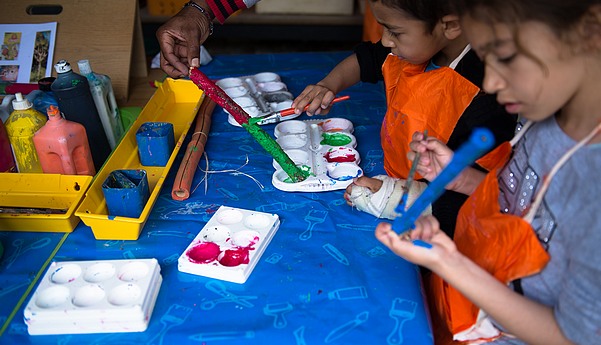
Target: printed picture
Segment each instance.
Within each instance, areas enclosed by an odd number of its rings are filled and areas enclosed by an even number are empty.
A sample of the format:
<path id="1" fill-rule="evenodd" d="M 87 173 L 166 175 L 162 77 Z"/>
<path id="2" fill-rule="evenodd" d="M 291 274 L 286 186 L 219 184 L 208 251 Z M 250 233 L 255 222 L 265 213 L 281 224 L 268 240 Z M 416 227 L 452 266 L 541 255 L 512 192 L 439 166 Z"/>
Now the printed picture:
<path id="1" fill-rule="evenodd" d="M 49 52 L 50 44 L 50 39 L 51 31 L 40 31 L 36 33 L 34 48 L 33 59 L 31 69 L 30 78 L 29 82 L 34 83 L 41 79 L 45 77 L 46 73 L 46 68 L 48 61 Z"/>
<path id="2" fill-rule="evenodd" d="M 21 32 L 6 32 L 4 35 L 1 52 L 0 60 L 5 60 L 12 61 L 17 59 L 18 57 L 21 40 Z"/>
<path id="3" fill-rule="evenodd" d="M 4 66 L 0 66 L 0 81 L 7 82 L 16 82 L 18 78 L 19 70 L 19 66 L 17 65 L 2 65 Z"/>

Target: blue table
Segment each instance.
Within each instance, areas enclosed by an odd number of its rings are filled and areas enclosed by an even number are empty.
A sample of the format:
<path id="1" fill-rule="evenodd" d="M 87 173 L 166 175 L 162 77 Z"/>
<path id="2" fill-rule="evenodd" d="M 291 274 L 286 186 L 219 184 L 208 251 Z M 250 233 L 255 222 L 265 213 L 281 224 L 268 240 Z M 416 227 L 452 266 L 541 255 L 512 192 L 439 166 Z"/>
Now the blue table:
<path id="1" fill-rule="evenodd" d="M 175 173 L 173 169 L 138 241 L 97 241 L 89 228 L 82 223 L 70 234 L 11 232 L 0 232 L 5 251 L 0 266 L 0 321 L 3 328 L 0 344 L 374 344 L 433 344 L 432 336 L 423 297 L 418 268 L 393 254 L 375 239 L 373 233 L 378 220 L 374 217 L 347 206 L 340 191 L 317 193 L 282 192 L 272 186 L 272 158 L 241 128 L 228 125 L 225 111 L 216 108 L 206 150 L 211 170 L 237 170 L 255 178 L 259 183 L 242 174 L 221 173 L 209 174 L 207 193 L 201 183 L 187 201 L 173 201 L 170 196 Z M 36 277 L 44 273 L 49 261 L 116 259 L 126 258 L 156 258 L 160 263 L 163 282 L 146 332 L 84 335 L 29 336 L 23 320 L 23 309 L 35 286 Z M 179 272 L 176 260 L 220 205 L 279 214 L 281 226 L 245 284 L 237 284 Z M 278 73 L 294 95 L 298 95 L 306 85 L 318 81 L 349 52 L 220 56 L 202 70 L 213 79 L 272 71 Z M 359 84 L 345 91 L 352 98 L 334 106 L 329 116 L 347 118 L 353 122 L 363 169 L 368 176 L 383 173 L 382 152 L 379 142 L 380 124 L 386 109 L 382 84 Z M 198 185 L 203 173 L 197 172 L 193 185 Z M 264 130 L 273 135 L 274 125 L 266 125 Z M 228 291 L 230 298 L 224 298 L 215 291 Z M 174 166 L 178 167 L 183 151 Z"/>

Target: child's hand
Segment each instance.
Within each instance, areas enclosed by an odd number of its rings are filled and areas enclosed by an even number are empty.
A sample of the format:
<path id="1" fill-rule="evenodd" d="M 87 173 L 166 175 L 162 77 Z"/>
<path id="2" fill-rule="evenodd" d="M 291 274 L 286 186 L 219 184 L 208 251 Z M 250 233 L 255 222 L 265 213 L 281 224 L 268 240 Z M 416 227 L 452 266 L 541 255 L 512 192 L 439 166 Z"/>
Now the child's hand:
<path id="1" fill-rule="evenodd" d="M 432 245 L 432 248 L 425 248 L 421 246 L 415 245 L 410 241 L 404 240 L 397 233 L 393 231 L 390 223 L 382 223 L 378 224 L 375 233 L 376 238 L 396 254 L 411 262 L 428 268 L 436 272 L 436 269 L 443 260 L 457 251 L 456 247 L 453 241 L 439 228 L 439 224 L 436 218 L 430 215 L 420 217 L 415 223 L 415 229 L 411 231 L 409 235 L 412 240 L 420 240 Z"/>
<path id="2" fill-rule="evenodd" d="M 295 110 L 295 114 L 301 114 L 304 110 L 307 105 L 308 107 L 306 111 L 308 116 L 317 115 L 324 115 L 328 113 L 333 99 L 335 98 L 335 93 L 325 86 L 317 84 L 317 85 L 308 85 L 303 92 L 293 101 L 292 106 Z"/>
<path id="3" fill-rule="evenodd" d="M 417 172 L 422 176 L 429 181 L 434 180 L 438 175 L 451 160 L 453 153 L 446 145 L 439 140 L 433 137 L 428 137 L 425 141 L 423 140 L 424 136 L 422 132 L 414 132 L 410 146 L 411 151 L 407 155 L 410 160 L 414 160 L 416 156 L 416 152 L 420 154 L 419 161 L 417 167 Z"/>
<path id="4" fill-rule="evenodd" d="M 344 198 L 349 206 L 354 206 L 351 197 L 352 189 L 354 185 L 366 187 L 373 193 L 378 192 L 382 186 L 383 182 L 382 180 L 365 176 L 361 176 L 361 177 L 354 179 L 353 183 L 350 184 L 346 189 L 344 194 Z"/>

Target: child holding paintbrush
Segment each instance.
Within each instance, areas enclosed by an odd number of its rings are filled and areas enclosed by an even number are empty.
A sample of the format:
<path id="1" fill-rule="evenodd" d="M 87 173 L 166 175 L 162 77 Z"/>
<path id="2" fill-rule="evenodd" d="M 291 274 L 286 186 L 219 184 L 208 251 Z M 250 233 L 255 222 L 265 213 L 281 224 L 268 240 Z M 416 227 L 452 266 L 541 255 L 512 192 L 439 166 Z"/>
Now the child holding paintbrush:
<path id="1" fill-rule="evenodd" d="M 486 63 L 485 90 L 496 96 L 509 112 L 518 113 L 528 122 L 511 142 L 504 143 L 479 162 L 491 168 L 488 174 L 468 168 L 445 187 L 470 195 L 459 214 L 455 235 L 453 241 L 441 231 L 441 225 L 431 216 L 419 218 L 410 239 L 425 241 L 432 246 L 428 250 L 403 240 L 383 222 L 376 229 L 376 237 L 397 254 L 410 261 L 428 268 L 434 273 L 428 283 L 431 312 L 435 327 L 436 344 L 446 344 L 450 337 L 469 343 L 522 344 L 599 344 L 601 340 L 601 253 L 598 248 L 601 242 L 598 173 L 601 168 L 601 110 L 598 92 L 601 82 L 601 0 L 569 2 L 562 0 L 525 1 L 521 0 L 457 0 L 462 12 L 462 22 L 473 48 Z M 417 133 L 411 149 L 421 153 L 417 169 L 425 178 L 434 179 L 441 167 L 446 165 L 452 152 L 436 139 L 425 140 Z"/>
<path id="2" fill-rule="evenodd" d="M 406 157 L 412 134 L 416 131 L 428 130 L 428 135 L 441 140 L 454 149 L 467 140 L 474 127 L 488 127 L 500 142 L 513 136 L 516 122 L 515 117 L 508 114 L 498 105 L 493 96 L 480 92 L 484 70 L 483 65 L 471 49 L 459 24 L 459 18 L 450 10 L 450 0 L 369 0 L 375 19 L 385 28 L 381 42 L 376 44 L 365 42 L 357 47 L 354 54 L 342 61 L 322 80 L 315 85 L 308 86 L 296 99 L 293 104 L 299 114 L 307 105 L 309 115 L 326 113 L 336 93 L 361 81 L 372 82 L 384 79 L 388 107 L 381 130 L 381 142 L 384 153 L 384 166 L 388 176 L 361 177 L 348 187 L 344 197 L 349 204 L 378 217 L 392 219 L 395 215 L 394 210 L 403 194 L 411 163 Z M 454 192 L 446 192 L 433 206 L 433 211 L 444 225 L 446 230 L 452 233 L 459 208 L 466 196 Z M 409 192 L 409 205 L 427 184 L 416 180 Z"/>

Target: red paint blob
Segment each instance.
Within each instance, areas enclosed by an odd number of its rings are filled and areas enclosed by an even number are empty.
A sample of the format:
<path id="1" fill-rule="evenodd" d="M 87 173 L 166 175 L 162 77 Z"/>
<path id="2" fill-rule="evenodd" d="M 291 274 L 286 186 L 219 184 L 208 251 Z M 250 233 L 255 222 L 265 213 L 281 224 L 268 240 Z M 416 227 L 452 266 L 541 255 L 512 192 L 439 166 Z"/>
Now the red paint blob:
<path id="1" fill-rule="evenodd" d="M 208 263 L 216 260 L 219 255 L 221 251 L 219 246 L 215 243 L 211 242 L 202 242 L 190 249 L 187 253 L 190 260 L 195 263 Z"/>
<path id="2" fill-rule="evenodd" d="M 234 249 L 229 249 L 224 251 L 221 258 L 219 260 L 220 264 L 224 266 L 231 267 L 249 263 L 249 247 L 242 247 Z"/>
<path id="3" fill-rule="evenodd" d="M 324 156 L 325 159 L 330 163 L 335 162 L 339 163 L 344 162 L 354 162 L 356 159 L 354 154 L 343 155 L 332 157 L 332 151 L 328 151 Z"/>

